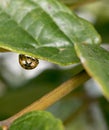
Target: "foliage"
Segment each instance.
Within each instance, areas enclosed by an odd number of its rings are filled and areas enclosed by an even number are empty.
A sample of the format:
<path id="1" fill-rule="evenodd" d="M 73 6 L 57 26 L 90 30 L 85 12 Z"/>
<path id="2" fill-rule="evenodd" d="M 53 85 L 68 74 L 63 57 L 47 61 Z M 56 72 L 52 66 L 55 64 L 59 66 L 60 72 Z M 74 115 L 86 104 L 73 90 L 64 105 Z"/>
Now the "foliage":
<path id="1" fill-rule="evenodd" d="M 22 130 L 27 129 L 31 130 L 29 129 L 33 130 L 35 129 L 36 130 L 52 130 L 50 129 L 55 130 L 63 130 L 63 128 L 62 123 L 58 120 L 55 119 L 50 113 L 42 111 L 33 111 L 35 112 L 31 112 L 24 115 L 12 123 L 12 124 L 9 129 L 10 130 L 15 130 L 17 129 Z"/>
<path id="2" fill-rule="evenodd" d="M 109 21 L 108 17 L 108 7 L 107 5 L 108 1 L 94 2 L 91 4 L 80 7 L 82 5 L 90 2 L 90 0 L 79 0 L 75 1 L 71 0 L 28 0 L 0 0 L 0 52 L 6 52 L 10 51 L 16 53 L 28 55 L 39 59 L 48 61 L 54 63 L 55 69 L 48 70 L 42 73 L 36 78 L 29 81 L 28 80 L 18 86 L 18 89 L 14 90 L 11 88 L 11 84 L 7 82 L 4 75 L 3 75 L 5 71 L 1 74 L 1 80 L 7 87 L 7 94 L 0 99 L 1 109 L 0 107 L 1 119 L 11 116 L 37 99 L 46 93 L 51 92 L 55 88 L 75 75 L 79 75 L 79 72 L 85 70 L 90 76 L 94 81 L 90 84 L 90 80 L 87 86 L 96 86 L 94 82 L 95 80 L 97 82 L 100 88 L 100 92 L 109 100 L 109 80 L 108 82 L 109 71 L 108 67 L 109 61 L 109 53 L 107 49 L 102 45 L 100 45 L 102 35 L 103 42 L 108 42 L 108 26 Z M 104 129 L 109 126 L 106 124 L 108 117 L 105 118 L 106 113 L 108 113 L 105 108 L 108 107 L 107 101 L 102 97 L 102 98 L 96 95 L 94 96 L 91 95 L 87 92 L 85 87 L 77 89 L 66 97 L 59 101 L 54 105 L 48 108 L 48 110 L 61 119 L 63 123 L 67 130 L 75 129 L 86 130 L 90 130 L 92 126 L 95 130 L 99 129 Z M 59 130 L 63 129 L 62 124 L 53 117 L 47 112 L 41 111 L 35 111 L 27 114 L 15 120 L 10 127 L 9 130 L 19 129 L 27 129 L 32 130 L 36 129 L 41 130 L 48 129 L 55 129 Z M 96 17 L 96 21 L 94 26 L 88 21 L 78 16 L 76 12 L 85 12 L 89 11 Z M 71 68 L 65 69 L 57 69 L 57 65 L 73 65 Z M 105 107 L 101 107 L 95 102 L 98 101 L 101 106 L 102 99 L 105 103 Z M 100 111 L 102 114 L 102 109 L 105 113 L 104 118 L 99 113 L 98 116 L 96 112 Z M 95 113 L 96 119 L 93 114 L 87 115 L 88 111 Z M 16 104 L 12 110 L 10 104 Z M 82 83 L 84 79 L 80 78 L 80 83 Z M 40 113 L 42 117 L 37 117 L 38 113 Z M 56 95 L 57 97 L 62 94 L 61 92 Z M 93 94 L 95 88 L 91 88 Z M 16 105 L 20 102 L 19 108 Z M 48 114 L 48 120 L 45 120 Z M 108 47 L 108 43 L 104 46 Z M 6 110 L 6 106 L 8 106 L 8 110 Z M 27 117 L 31 117 L 28 121 Z M 99 7 L 95 10 L 94 7 Z M 0 71 L 5 70 L 5 67 Z M 81 128 L 78 127 L 82 124 Z M 103 11 L 105 11 L 105 16 L 103 12 Z M 67 91 L 65 95 L 68 95 Z M 102 125 L 98 127 L 100 123 Z M 105 8 L 107 10 L 102 10 Z M 66 111 L 66 114 L 63 112 Z M 102 118 L 102 121 L 99 119 Z M 96 122 L 99 122 L 97 125 Z M 15 98 L 16 103 L 14 101 Z M 104 122 L 104 124 L 100 122 Z"/>

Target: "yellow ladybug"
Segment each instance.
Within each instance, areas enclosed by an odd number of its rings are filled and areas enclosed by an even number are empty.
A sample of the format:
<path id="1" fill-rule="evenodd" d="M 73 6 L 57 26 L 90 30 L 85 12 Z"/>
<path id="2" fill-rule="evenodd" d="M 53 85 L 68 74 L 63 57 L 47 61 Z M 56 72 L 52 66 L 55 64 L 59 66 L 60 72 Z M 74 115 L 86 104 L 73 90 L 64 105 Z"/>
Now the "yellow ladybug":
<path id="1" fill-rule="evenodd" d="M 19 54 L 19 62 L 21 66 L 25 69 L 30 70 L 36 68 L 39 63 L 39 60 L 30 56 L 22 54 Z"/>

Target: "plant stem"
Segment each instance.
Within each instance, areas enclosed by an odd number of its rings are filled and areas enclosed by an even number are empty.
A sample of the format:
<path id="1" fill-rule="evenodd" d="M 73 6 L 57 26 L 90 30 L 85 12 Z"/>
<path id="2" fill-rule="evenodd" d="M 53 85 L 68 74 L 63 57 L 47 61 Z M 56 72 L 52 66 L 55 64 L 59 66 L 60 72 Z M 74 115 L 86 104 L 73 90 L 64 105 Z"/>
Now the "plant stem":
<path id="1" fill-rule="evenodd" d="M 29 106 L 24 109 L 18 113 L 11 117 L 5 120 L 0 122 L 0 126 L 7 126 L 9 127 L 12 122 L 19 117 L 28 112 L 36 110 L 43 110 L 47 108 L 57 101 L 60 100 L 60 99 L 68 94 L 77 87 L 86 81 L 90 78 L 88 74 L 84 71 L 85 72 L 82 72 L 75 76 L 71 79 L 62 84 L 58 87 L 41 98 L 37 101 L 36 101 Z"/>

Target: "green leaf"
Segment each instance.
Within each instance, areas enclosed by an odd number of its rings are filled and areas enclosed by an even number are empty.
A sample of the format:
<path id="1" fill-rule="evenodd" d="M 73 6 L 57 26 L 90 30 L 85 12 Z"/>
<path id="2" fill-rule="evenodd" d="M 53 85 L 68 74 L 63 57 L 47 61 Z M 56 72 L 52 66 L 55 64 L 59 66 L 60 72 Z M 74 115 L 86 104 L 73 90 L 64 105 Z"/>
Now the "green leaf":
<path id="1" fill-rule="evenodd" d="M 98 34 L 90 23 L 82 19 L 77 16 L 65 6 L 57 1 L 55 0 L 0 0 L 0 47 L 14 52 L 26 54 L 34 57 L 50 61 L 58 64 L 65 65 L 66 65 L 79 62 L 79 60 L 77 57 L 75 52 L 73 43 L 79 42 L 80 43 L 84 42 L 97 44 L 100 43 L 100 38 L 99 34 Z"/>
<path id="2" fill-rule="evenodd" d="M 75 6 L 76 5 L 80 5 L 85 4 L 91 1 L 89 0 L 58 0 L 60 1 L 64 3 L 65 3 L 65 4 L 70 6 L 71 4 L 71 6 L 74 5 Z"/>
<path id="3" fill-rule="evenodd" d="M 54 118 L 50 113 L 43 111 L 32 111 L 34 112 L 30 112 L 22 116 L 13 122 L 10 127 L 9 130 L 64 130 L 62 123 L 60 120 Z"/>
<path id="4" fill-rule="evenodd" d="M 97 45 L 93 45 L 79 44 L 75 44 L 75 48 L 79 57 L 80 57 L 82 63 L 89 74 L 91 76 L 92 76 L 99 85 L 101 88 L 104 95 L 105 96 L 109 99 L 109 52 Z"/>

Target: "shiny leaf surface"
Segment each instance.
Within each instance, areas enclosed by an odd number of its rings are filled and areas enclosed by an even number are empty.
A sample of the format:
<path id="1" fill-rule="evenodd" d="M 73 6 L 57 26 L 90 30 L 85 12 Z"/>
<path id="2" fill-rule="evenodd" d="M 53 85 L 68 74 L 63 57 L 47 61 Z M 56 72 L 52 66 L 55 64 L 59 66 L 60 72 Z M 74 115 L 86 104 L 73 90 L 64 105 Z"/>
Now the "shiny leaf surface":
<path id="1" fill-rule="evenodd" d="M 13 0 L 1 0 L 0 3 L 0 47 L 14 52 L 25 54 L 38 58 L 50 61 L 58 64 L 65 65 L 66 65 L 79 62 L 79 60 L 77 57 L 75 52 L 73 43 L 79 42 L 80 43 L 84 42 L 92 44 L 92 43 L 97 44 L 100 42 L 100 38 L 99 34 L 98 34 L 90 23 L 80 18 L 73 13 L 66 7 L 62 4 L 55 0 Z"/>
<path id="2" fill-rule="evenodd" d="M 102 90 L 104 95 L 109 99 L 109 77 L 108 79 L 109 75 L 109 52 L 102 48 L 96 45 L 92 45 L 80 44 L 75 44 L 75 47 L 77 51 L 77 53 L 80 58 L 82 63 L 87 71 L 92 77 L 93 78 L 95 79 L 100 86 Z"/>

